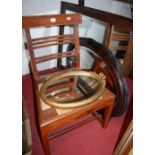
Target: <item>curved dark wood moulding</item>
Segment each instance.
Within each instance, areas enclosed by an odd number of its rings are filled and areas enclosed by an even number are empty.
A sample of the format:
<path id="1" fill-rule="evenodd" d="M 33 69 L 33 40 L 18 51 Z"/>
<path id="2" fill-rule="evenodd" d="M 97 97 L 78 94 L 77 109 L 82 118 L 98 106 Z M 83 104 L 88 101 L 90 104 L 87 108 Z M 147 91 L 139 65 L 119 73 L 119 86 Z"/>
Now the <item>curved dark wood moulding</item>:
<path id="1" fill-rule="evenodd" d="M 104 61 L 106 64 L 108 68 L 108 71 L 111 77 L 112 77 L 113 82 L 115 89 L 114 87 L 115 92 L 114 93 L 116 94 L 115 105 L 112 115 L 113 116 L 119 116 L 123 114 L 126 110 L 128 101 L 128 89 L 126 81 L 121 69 L 121 65 L 119 61 L 118 61 L 110 50 L 106 48 L 101 44 L 90 38 L 80 38 L 80 46 L 82 46 L 86 47 L 90 49 L 100 56 Z M 70 50 L 74 49 L 74 44 L 70 44 L 68 47 L 68 50 Z M 70 63 L 68 58 L 67 63 L 69 68 Z"/>

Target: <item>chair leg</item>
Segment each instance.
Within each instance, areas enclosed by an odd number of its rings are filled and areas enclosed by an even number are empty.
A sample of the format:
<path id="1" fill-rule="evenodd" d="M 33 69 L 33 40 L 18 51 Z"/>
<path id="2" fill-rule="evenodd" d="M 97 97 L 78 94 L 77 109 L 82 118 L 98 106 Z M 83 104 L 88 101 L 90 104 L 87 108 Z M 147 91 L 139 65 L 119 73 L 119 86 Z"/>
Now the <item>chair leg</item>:
<path id="1" fill-rule="evenodd" d="M 48 131 L 44 128 L 42 128 L 41 131 L 41 139 L 44 150 L 46 155 L 50 155 L 50 148 L 48 136 Z"/>
<path id="2" fill-rule="evenodd" d="M 105 109 L 103 117 L 103 120 L 102 124 L 103 128 L 106 128 L 108 124 L 111 117 L 111 115 L 113 108 L 113 104 L 112 104 L 107 107 Z"/>

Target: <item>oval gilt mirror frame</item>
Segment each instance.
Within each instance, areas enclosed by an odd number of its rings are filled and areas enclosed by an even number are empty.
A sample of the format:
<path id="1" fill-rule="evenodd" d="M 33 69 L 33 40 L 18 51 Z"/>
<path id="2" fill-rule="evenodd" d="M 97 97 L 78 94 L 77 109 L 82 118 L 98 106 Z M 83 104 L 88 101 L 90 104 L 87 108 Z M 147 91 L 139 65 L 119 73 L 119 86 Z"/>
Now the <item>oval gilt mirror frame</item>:
<path id="1" fill-rule="evenodd" d="M 59 108 L 74 108 L 83 106 L 93 102 L 94 101 L 98 100 L 103 94 L 103 91 L 106 83 L 104 79 L 99 76 L 101 75 L 97 75 L 95 72 L 89 71 L 85 71 L 77 69 L 68 69 L 70 70 L 61 71 L 58 73 L 49 78 L 47 81 L 45 81 L 41 87 L 40 91 L 40 95 L 43 101 L 47 104 L 51 106 L 53 106 Z M 55 83 L 60 80 L 64 78 L 70 77 L 74 77 L 73 76 L 77 77 L 79 76 L 83 76 L 91 78 L 97 81 L 99 85 L 99 86 L 96 92 L 91 96 L 82 100 L 74 102 L 62 102 L 57 101 L 54 99 L 49 99 L 46 94 L 47 93 L 47 89 L 50 85 Z"/>

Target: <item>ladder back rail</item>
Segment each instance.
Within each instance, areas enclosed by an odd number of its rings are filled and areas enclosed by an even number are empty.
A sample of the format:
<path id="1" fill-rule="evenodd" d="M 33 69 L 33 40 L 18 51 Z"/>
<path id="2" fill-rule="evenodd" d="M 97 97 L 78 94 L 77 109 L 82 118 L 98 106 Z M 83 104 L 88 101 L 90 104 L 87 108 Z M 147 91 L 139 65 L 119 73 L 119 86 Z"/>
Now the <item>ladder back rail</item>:
<path id="1" fill-rule="evenodd" d="M 73 38 L 74 36 L 74 34 L 66 34 L 62 35 L 57 35 L 44 37 L 34 38 L 32 40 L 33 42 L 38 41 L 44 40 L 52 38 L 63 38 L 68 37 Z"/>
<path id="2" fill-rule="evenodd" d="M 124 34 L 113 34 L 111 38 L 113 40 L 124 41 L 128 41 L 130 36 L 128 35 L 130 34 L 125 35 L 127 34 L 122 35 Z"/>
<path id="3" fill-rule="evenodd" d="M 74 51 L 68 51 L 66 52 L 58 53 L 54 54 L 50 54 L 45 56 L 36 57 L 36 63 L 40 63 L 54 59 L 62 58 L 66 57 L 70 57 L 77 56 L 77 53 Z"/>
<path id="4" fill-rule="evenodd" d="M 70 41 L 62 41 L 54 43 L 50 43 L 39 45 L 35 46 L 37 45 L 33 46 L 33 49 L 43 48 L 51 46 L 61 45 L 66 44 L 74 43 L 76 41 L 72 40 Z"/>
<path id="5" fill-rule="evenodd" d="M 59 39 L 55 38 L 57 39 L 53 38 L 51 39 L 47 39 L 43 41 L 39 41 L 35 42 L 37 41 L 33 42 L 32 43 L 33 47 L 35 45 L 37 45 L 49 43 L 55 42 L 53 43 L 59 42 L 68 41 L 75 40 L 75 38 L 57 38 Z"/>

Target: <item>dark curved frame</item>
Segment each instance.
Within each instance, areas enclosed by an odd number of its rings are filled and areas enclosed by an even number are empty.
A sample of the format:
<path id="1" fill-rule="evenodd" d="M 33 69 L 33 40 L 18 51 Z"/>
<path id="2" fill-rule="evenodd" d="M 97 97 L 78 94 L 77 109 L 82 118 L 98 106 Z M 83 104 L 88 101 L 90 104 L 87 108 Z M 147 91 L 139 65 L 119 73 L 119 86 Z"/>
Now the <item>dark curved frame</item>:
<path id="1" fill-rule="evenodd" d="M 108 70 L 109 73 L 112 78 L 112 79 L 114 83 L 114 88 L 116 96 L 115 105 L 113 111 L 112 116 L 119 116 L 123 114 L 126 110 L 128 101 L 128 89 L 126 81 L 121 69 L 121 65 L 119 61 L 118 61 L 110 50 L 106 48 L 101 44 L 90 38 L 80 38 L 80 46 L 82 46 L 86 47 L 90 49 L 100 56 L 105 63 L 106 63 Z M 74 48 L 74 44 L 70 44 L 68 47 L 68 50 L 72 50 Z M 68 68 L 70 64 L 70 60 L 68 58 L 67 60 Z"/>

